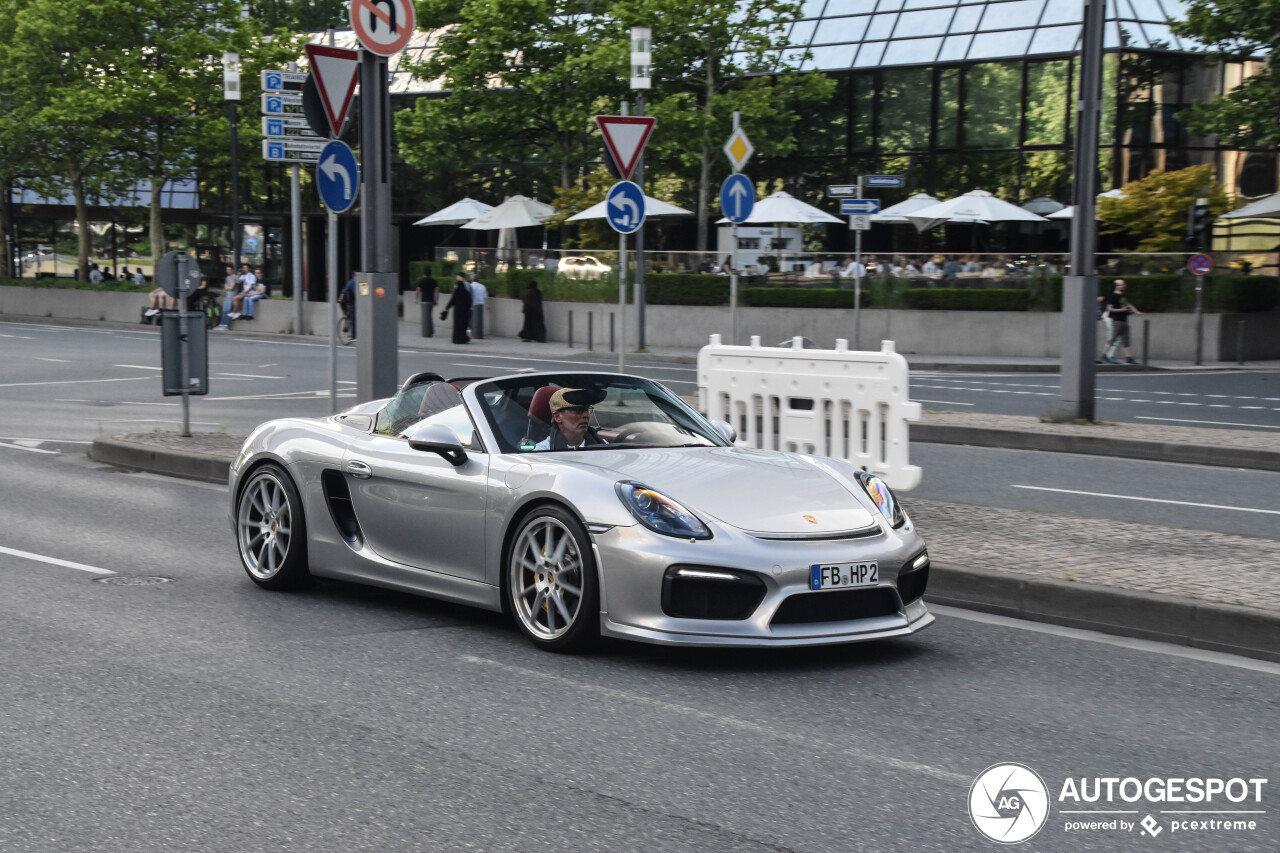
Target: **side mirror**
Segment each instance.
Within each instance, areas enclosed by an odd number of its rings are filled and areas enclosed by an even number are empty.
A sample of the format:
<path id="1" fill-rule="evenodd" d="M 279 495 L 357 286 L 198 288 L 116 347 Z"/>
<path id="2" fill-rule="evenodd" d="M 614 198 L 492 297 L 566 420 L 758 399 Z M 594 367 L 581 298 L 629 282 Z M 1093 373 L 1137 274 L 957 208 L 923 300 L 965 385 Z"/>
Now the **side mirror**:
<path id="1" fill-rule="evenodd" d="M 736 431 L 730 423 L 722 420 L 716 420 L 711 423 L 721 435 L 732 444 L 736 442 L 738 436 Z"/>
<path id="2" fill-rule="evenodd" d="M 420 424 L 409 427 L 406 436 L 410 447 L 416 450 L 436 453 L 456 467 L 464 464 L 467 460 L 467 454 L 455 432 L 447 427 L 439 424 Z"/>

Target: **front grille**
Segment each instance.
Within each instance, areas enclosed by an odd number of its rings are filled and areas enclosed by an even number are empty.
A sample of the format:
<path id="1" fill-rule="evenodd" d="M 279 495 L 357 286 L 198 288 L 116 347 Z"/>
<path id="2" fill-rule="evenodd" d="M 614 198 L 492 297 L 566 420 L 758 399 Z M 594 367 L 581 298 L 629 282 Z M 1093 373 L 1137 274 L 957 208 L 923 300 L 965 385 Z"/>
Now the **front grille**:
<path id="1" fill-rule="evenodd" d="M 730 620 L 743 620 L 749 618 L 763 599 L 766 592 L 765 583 L 753 573 L 702 566 L 686 566 L 676 565 L 668 568 L 664 575 L 662 589 L 662 609 L 667 616 L 679 618 Z M 679 574 L 680 569 L 687 569 L 733 575 L 734 579 L 684 577 Z"/>
<path id="2" fill-rule="evenodd" d="M 844 621 L 899 614 L 898 597 L 892 589 L 887 587 L 872 588 L 827 591 L 795 594 L 785 599 L 772 620 L 773 625 Z"/>
<path id="3" fill-rule="evenodd" d="M 922 597 L 925 591 L 929 576 L 929 562 L 920 568 L 900 574 L 897 583 L 898 593 L 904 604 L 908 604 Z"/>

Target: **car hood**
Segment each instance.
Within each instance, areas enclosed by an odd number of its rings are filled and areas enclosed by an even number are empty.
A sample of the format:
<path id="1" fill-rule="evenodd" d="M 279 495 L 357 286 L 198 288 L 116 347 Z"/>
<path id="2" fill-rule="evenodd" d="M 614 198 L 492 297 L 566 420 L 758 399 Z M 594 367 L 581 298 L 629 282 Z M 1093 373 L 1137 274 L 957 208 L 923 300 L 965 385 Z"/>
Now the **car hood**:
<path id="1" fill-rule="evenodd" d="M 685 505 L 691 511 L 743 530 L 756 533 L 803 537 L 865 529 L 878 519 L 859 503 L 856 484 L 797 456 L 735 447 L 731 448 L 678 448 L 643 450 L 591 451 L 557 456 L 557 461 L 576 467 L 597 469 L 602 475 L 640 482 Z"/>

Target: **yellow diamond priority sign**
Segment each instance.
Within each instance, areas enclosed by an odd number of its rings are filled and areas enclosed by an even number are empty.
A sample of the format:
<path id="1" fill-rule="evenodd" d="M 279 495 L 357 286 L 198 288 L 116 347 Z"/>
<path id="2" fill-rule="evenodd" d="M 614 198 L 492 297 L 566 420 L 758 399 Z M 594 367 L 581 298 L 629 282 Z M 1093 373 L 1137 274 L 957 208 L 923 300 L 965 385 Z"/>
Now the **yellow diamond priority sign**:
<path id="1" fill-rule="evenodd" d="M 744 132 L 739 128 L 733 131 L 723 148 L 735 172 L 740 172 L 754 153 L 754 147 Z"/>

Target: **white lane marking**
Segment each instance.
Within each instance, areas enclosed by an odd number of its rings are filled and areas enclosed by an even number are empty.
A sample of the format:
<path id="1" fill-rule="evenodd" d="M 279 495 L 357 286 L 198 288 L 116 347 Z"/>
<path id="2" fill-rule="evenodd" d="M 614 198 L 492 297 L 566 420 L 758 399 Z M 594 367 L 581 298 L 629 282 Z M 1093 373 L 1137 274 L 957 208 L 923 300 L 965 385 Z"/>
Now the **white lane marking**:
<path id="1" fill-rule="evenodd" d="M 1273 510 L 1265 509 L 1191 502 L 1094 492 L 1015 484 L 1011 484 L 1010 488 L 1096 497 L 1194 507 L 1265 514 L 1280 515 L 1280 510 Z"/>
<path id="2" fill-rule="evenodd" d="M 70 360 L 53 358 L 39 357 L 33 357 L 34 360 L 39 360 L 47 362 L 60 363 L 71 363 Z"/>
<path id="3" fill-rule="evenodd" d="M 153 402 L 131 401 L 121 401 L 115 405 L 155 406 L 178 406 L 182 404 L 176 402 Z"/>
<path id="4" fill-rule="evenodd" d="M 918 402 L 938 404 L 962 406 L 973 406 L 977 404 L 972 403 L 949 401 L 928 400 L 921 398 L 913 398 L 913 402 Z"/>
<path id="5" fill-rule="evenodd" d="M 46 442 L 76 444 L 81 444 L 88 445 L 93 443 L 92 441 L 84 440 L 50 439 L 37 439 L 14 437 L 0 437 L 0 441 L 8 441 L 16 443 L 29 443 L 38 444 Z"/>
<path id="6" fill-rule="evenodd" d="M 48 454 L 59 455 L 59 451 L 53 450 L 46 450 L 31 446 L 15 443 L 8 443 L 0 441 L 0 447 L 5 447 L 39 453 Z"/>
<path id="7" fill-rule="evenodd" d="M 1181 423 L 1247 427 L 1257 429 L 1280 429 L 1280 426 L 1260 424 L 1251 424 L 1232 422 L 1226 422 L 1155 417 L 1147 416 L 1136 416 L 1136 419 Z"/>
<path id="8" fill-rule="evenodd" d="M 16 335 L 8 334 L 0 334 L 0 337 L 27 340 L 32 340 L 35 338 L 31 336 Z"/>
<path id="9" fill-rule="evenodd" d="M 235 377 L 253 379 L 272 379 L 281 380 L 286 379 L 289 377 L 281 376 L 248 374 L 234 373 L 218 373 L 217 376 L 224 377 Z"/>
<path id="10" fill-rule="evenodd" d="M 843 743 L 824 742 L 809 735 L 796 733 L 787 728 L 776 728 L 746 720 L 656 698 L 651 695 L 616 689 L 471 655 L 463 655 L 462 660 L 474 664 L 491 667 L 527 678 L 536 683 L 558 682 L 582 691 L 621 700 L 629 704 L 646 706 L 687 717 L 695 718 L 715 725 L 785 741 L 804 748 L 845 753 L 860 762 L 889 767 L 896 770 L 925 774 L 944 781 L 968 785 L 973 780 L 969 777 L 926 764 L 891 757 L 878 750 L 862 750 Z"/>
<path id="11" fill-rule="evenodd" d="M 1221 652 L 1210 651 L 1144 639 L 1121 637 L 1088 630 L 1035 622 L 944 605 L 929 603 L 928 608 L 937 615 L 1079 640 L 1098 643 L 1137 651 L 1161 654 L 1280 676 L 1280 663 L 1241 657 Z"/>
<path id="12" fill-rule="evenodd" d="M 152 381 L 154 377 L 148 376 L 100 379 L 65 380 L 55 381 L 10 383 L 0 384 L 0 388 L 9 387 L 19 387 L 78 384 L 135 381 L 139 381 L 143 380 Z"/>
<path id="13" fill-rule="evenodd" d="M 96 574 L 109 575 L 114 575 L 116 572 L 84 564 L 36 554 L 0 546 L 0 553 L 6 554 L 26 559 L 69 568 Z"/>
<path id="14" fill-rule="evenodd" d="M 130 369 L 137 369 L 159 371 L 163 370 L 163 367 L 159 366 L 150 366 L 127 364 L 115 364 L 114 367 Z"/>

